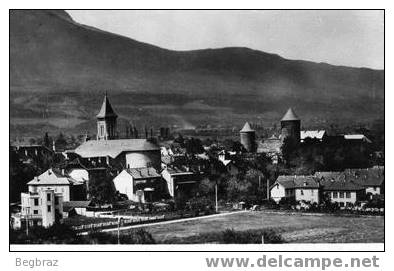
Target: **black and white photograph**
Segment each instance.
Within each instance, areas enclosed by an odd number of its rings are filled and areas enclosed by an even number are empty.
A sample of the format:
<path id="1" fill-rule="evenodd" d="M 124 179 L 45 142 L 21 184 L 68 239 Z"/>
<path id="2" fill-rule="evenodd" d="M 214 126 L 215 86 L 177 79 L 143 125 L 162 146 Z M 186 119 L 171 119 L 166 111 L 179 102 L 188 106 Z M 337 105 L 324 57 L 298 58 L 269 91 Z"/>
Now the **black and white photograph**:
<path id="1" fill-rule="evenodd" d="M 363 245 L 365 250 L 385 250 L 385 10 L 143 10 L 9 9 L 9 250 L 42 250 L 41 245 L 52 251 L 61 246 L 63 251 L 76 244 L 93 248 L 105 244 L 132 250 L 176 247 L 186 251 L 197 245 L 208 251 L 215 245 L 247 247 L 254 245 L 285 248 L 296 244 L 299 250 L 309 250 L 311 245 L 355 245 Z"/>

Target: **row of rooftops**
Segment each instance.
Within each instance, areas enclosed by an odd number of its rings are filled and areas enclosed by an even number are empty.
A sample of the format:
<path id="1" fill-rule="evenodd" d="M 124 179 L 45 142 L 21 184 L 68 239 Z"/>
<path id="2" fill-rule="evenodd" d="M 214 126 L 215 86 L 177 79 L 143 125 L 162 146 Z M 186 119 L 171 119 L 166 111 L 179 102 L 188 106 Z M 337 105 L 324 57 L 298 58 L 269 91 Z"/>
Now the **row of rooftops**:
<path id="1" fill-rule="evenodd" d="M 51 168 L 46 171 L 26 184 L 33 186 L 44 185 L 79 185 L 83 183 L 76 180 L 71 177 L 63 171 Z M 124 169 L 127 173 L 131 175 L 135 179 L 141 179 L 160 178 L 162 174 L 155 169 L 156 168 L 150 167 L 143 167 L 141 168 L 130 168 Z M 166 169 L 170 175 L 189 175 L 194 174 L 193 172 L 183 168 L 171 167 L 166 168 Z"/>
<path id="2" fill-rule="evenodd" d="M 374 168 L 360 169 L 347 169 L 342 172 L 317 172 L 313 175 L 309 175 L 305 176 L 301 175 L 282 175 L 277 178 L 276 183 L 279 183 L 287 189 L 304 188 L 318 189 L 320 187 L 327 191 L 334 190 L 355 191 L 364 189 L 367 187 L 373 187 L 382 186 L 384 182 L 384 167 L 372 167 Z"/>

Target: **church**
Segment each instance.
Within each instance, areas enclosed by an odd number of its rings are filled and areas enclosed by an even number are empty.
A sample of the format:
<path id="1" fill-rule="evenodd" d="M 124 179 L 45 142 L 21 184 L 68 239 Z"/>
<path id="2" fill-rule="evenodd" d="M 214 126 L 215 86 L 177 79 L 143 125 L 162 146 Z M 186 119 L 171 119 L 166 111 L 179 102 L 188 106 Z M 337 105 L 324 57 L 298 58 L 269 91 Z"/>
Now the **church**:
<path id="1" fill-rule="evenodd" d="M 112 107 L 107 95 L 105 94 L 101 108 L 97 116 L 97 136 L 96 140 L 86 140 L 85 142 L 75 149 L 74 153 L 80 157 L 98 165 L 116 165 L 116 167 L 125 169 L 153 167 L 157 170 L 160 170 L 161 162 L 161 156 L 160 147 L 156 144 L 148 139 L 118 139 L 117 132 L 117 120 L 118 116 Z"/>

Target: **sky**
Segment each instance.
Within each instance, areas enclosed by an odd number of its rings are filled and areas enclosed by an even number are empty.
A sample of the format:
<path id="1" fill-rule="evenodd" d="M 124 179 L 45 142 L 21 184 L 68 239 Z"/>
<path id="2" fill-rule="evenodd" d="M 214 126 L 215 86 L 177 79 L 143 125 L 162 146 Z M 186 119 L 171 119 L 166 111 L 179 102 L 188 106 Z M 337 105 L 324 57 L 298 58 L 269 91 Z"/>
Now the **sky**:
<path id="1" fill-rule="evenodd" d="M 68 10 L 74 21 L 165 48 L 175 50 L 188 50 L 229 47 L 247 47 L 265 52 L 278 54 L 285 58 L 307 60 L 317 62 L 325 62 L 330 64 L 379 69 L 384 69 L 384 11 L 364 11 L 348 10 L 332 11 L 328 10 L 280 11 L 265 10 L 255 11 L 167 11 L 105 10 Z"/>

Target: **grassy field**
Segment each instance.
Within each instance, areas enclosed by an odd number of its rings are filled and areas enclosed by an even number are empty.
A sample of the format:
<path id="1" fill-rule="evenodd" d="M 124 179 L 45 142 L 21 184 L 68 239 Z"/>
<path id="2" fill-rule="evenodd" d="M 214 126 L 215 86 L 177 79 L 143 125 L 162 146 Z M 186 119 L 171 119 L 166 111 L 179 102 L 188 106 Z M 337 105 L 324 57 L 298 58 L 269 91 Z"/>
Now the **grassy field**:
<path id="1" fill-rule="evenodd" d="M 287 214 L 258 212 L 245 212 L 225 216 L 208 218 L 199 220 L 162 225 L 150 226 L 146 228 L 153 236 L 156 240 L 162 243 L 171 242 L 198 234 L 213 232 L 218 232 L 230 228 L 239 231 L 250 229 L 259 229 L 270 228 L 277 229 L 282 235 L 285 241 L 291 243 L 384 243 L 384 217 L 342 216 L 320 215 Z"/>

